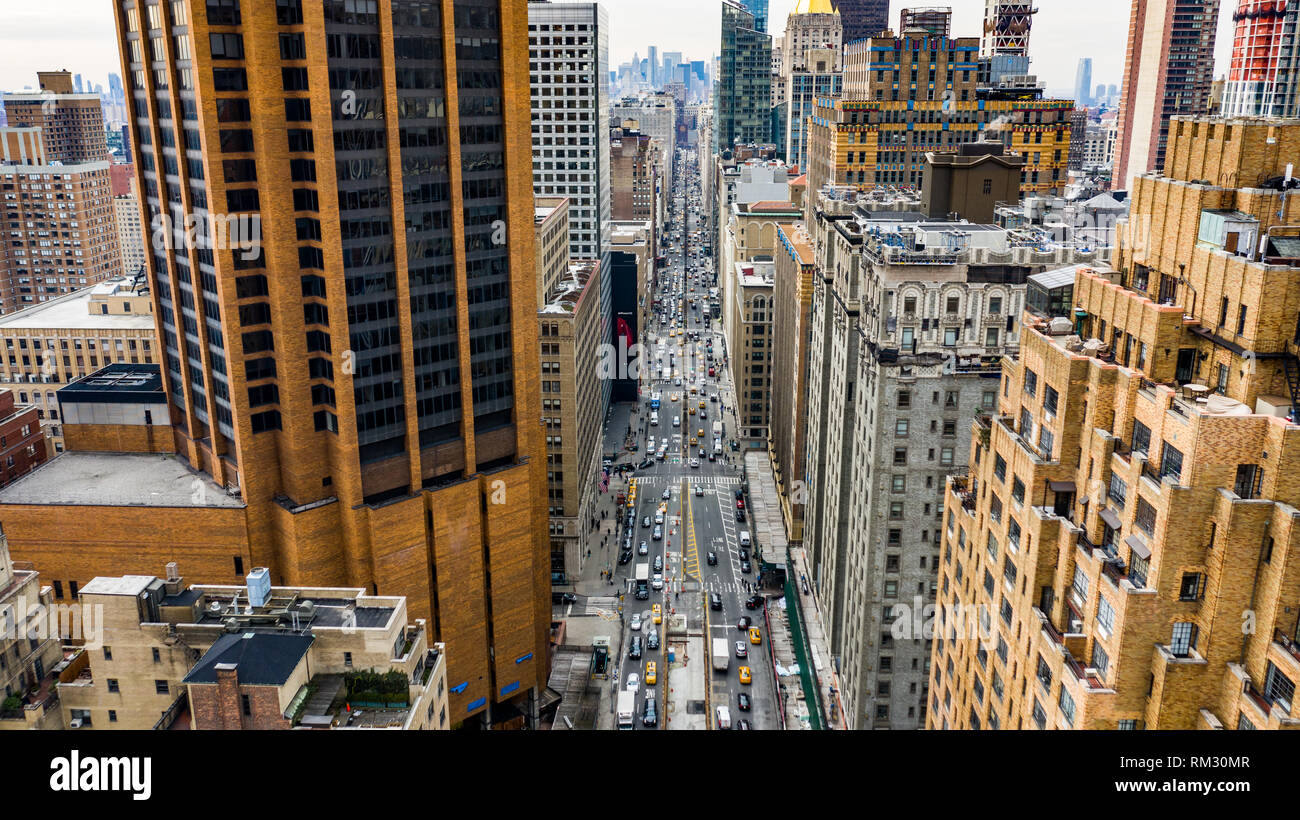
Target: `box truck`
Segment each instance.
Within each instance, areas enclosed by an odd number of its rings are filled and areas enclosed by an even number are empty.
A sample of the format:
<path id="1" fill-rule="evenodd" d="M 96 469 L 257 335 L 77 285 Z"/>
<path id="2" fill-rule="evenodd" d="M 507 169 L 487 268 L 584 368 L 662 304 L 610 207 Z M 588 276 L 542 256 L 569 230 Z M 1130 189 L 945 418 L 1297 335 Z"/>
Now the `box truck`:
<path id="1" fill-rule="evenodd" d="M 618 694 L 617 707 L 617 722 L 619 730 L 630 730 L 634 728 L 634 717 L 636 696 L 634 692 L 626 690 L 620 690 Z"/>
<path id="2" fill-rule="evenodd" d="M 724 638 L 715 638 L 713 641 L 712 653 L 713 661 L 713 668 L 717 671 L 725 672 L 729 669 L 730 659 L 730 653 L 728 641 Z"/>

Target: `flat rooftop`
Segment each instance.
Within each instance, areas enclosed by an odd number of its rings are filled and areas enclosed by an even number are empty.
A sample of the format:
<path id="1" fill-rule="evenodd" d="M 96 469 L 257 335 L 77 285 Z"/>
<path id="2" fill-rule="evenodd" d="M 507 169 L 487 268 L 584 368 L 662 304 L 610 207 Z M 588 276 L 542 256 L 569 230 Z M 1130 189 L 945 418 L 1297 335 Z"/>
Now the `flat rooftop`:
<path id="1" fill-rule="evenodd" d="M 389 626 L 396 610 L 393 606 L 365 605 L 365 598 L 336 598 L 318 597 L 308 590 L 299 592 L 291 588 L 274 587 L 266 611 L 277 609 L 293 596 L 299 604 L 308 599 L 314 604 L 313 618 L 310 622 L 312 626 L 338 628 L 346 626 L 362 629 L 384 628 Z M 190 588 L 196 593 L 204 595 L 210 606 L 212 602 L 229 602 L 236 591 L 240 596 L 240 608 L 248 607 L 247 589 L 240 587 L 230 588 L 222 587 L 218 588 L 199 586 Z M 215 610 L 205 608 L 194 623 L 213 626 L 222 624 L 229 614 L 225 609 Z M 281 631 L 289 622 L 286 616 L 277 621 L 264 619 L 252 622 L 244 631 Z"/>
<path id="2" fill-rule="evenodd" d="M 70 294 L 0 317 L 0 330 L 48 330 L 75 329 L 102 330 L 155 330 L 155 323 L 153 314 L 109 314 L 91 313 L 89 309 L 92 294 L 96 292 L 95 288 L 86 288 Z"/>
<path id="3" fill-rule="evenodd" d="M 57 456 L 40 467 L 0 490 L 0 505 L 28 505 L 197 507 L 239 509 L 246 506 L 241 498 L 230 496 L 210 478 L 195 471 L 174 455 L 76 452 L 69 451 Z"/>
<path id="4" fill-rule="evenodd" d="M 80 594 L 120 595 L 134 597 L 144 592 L 158 580 L 156 576 L 146 575 L 128 575 L 117 577 L 110 577 L 98 576 L 93 579 L 81 589 Z"/>
<path id="5" fill-rule="evenodd" d="M 138 364 L 119 362 L 112 363 L 97 371 L 72 383 L 58 391 L 60 402 L 125 403 L 165 403 L 166 399 L 160 372 L 160 366 L 155 364 Z"/>

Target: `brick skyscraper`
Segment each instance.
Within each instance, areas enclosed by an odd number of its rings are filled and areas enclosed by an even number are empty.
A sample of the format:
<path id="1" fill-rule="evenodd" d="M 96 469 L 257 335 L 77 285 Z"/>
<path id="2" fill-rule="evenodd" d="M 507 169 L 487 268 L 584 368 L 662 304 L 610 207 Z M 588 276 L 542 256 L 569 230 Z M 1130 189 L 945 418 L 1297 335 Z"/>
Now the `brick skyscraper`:
<path id="1" fill-rule="evenodd" d="M 151 570 L 166 551 L 196 580 L 227 583 L 254 566 L 268 567 L 274 584 L 365 587 L 378 594 L 404 595 L 448 649 L 451 722 L 531 720 L 548 670 L 549 563 L 539 402 L 528 78 L 527 10 L 525 0 L 223 0 L 156 3 L 122 0 L 113 4 L 139 161 L 136 170 L 145 225 L 191 217 L 261 227 L 258 248 L 202 247 L 171 232 L 153 232 L 146 265 L 154 295 L 175 458 L 197 473 L 192 504 L 115 506 L 112 496 L 84 512 L 115 525 L 86 535 L 51 500 L 7 501 L 5 525 L 15 553 L 70 579 Z M 102 456 L 109 474 L 138 455 Z M 76 468 L 77 453 L 54 459 L 55 471 Z M 157 477 L 145 471 L 123 487 L 130 490 Z"/>
<path id="2" fill-rule="evenodd" d="M 1300 121 L 1174 117 L 1163 172 L 1138 175 L 1130 192 L 1131 208 L 1108 271 L 1081 267 L 1056 287 L 1029 290 L 1017 358 L 1003 358 L 995 409 L 972 424 L 970 474 L 948 479 L 926 726 L 932 729 L 1296 729 L 1300 724 L 1294 694 L 1300 671 L 1300 634 L 1296 603 L 1300 582 L 1300 488 L 1295 484 L 1300 411 L 1297 322 L 1300 317 L 1300 202 L 1281 180 L 1286 166 L 1300 151 Z"/>
<path id="3" fill-rule="evenodd" d="M 2 95 L 9 127 L 42 128 L 47 160 L 69 164 L 81 164 L 109 160 L 102 104 L 98 94 L 75 92 L 71 73 L 64 71 L 38 72 L 39 91 L 10 93 Z"/>

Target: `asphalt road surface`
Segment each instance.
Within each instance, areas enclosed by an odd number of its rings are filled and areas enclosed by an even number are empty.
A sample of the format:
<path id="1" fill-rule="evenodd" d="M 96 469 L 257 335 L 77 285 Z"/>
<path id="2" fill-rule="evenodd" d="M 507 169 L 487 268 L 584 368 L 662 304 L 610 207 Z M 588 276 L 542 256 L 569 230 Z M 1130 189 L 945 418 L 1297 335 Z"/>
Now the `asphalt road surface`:
<path id="1" fill-rule="evenodd" d="M 736 519 L 741 454 L 729 446 L 736 432 L 733 391 L 724 363 L 725 350 L 720 320 L 710 319 L 709 289 L 717 286 L 705 235 L 689 236 L 702 228 L 699 175 L 693 152 L 679 151 L 674 196 L 667 226 L 669 265 L 659 271 L 658 304 L 644 335 L 643 373 L 638 421 L 642 440 L 639 450 L 654 463 L 635 472 L 637 487 L 631 562 L 619 566 L 615 580 L 625 594 L 623 652 L 615 687 L 626 688 L 630 674 L 639 677 L 636 729 L 664 728 L 664 692 L 667 673 L 664 624 L 654 625 L 651 608 L 657 603 L 665 615 L 675 609 L 707 624 L 706 654 L 710 652 L 713 637 L 728 640 L 730 663 L 725 673 L 713 671 L 710 657 L 691 665 L 709 678 L 711 708 L 709 724 L 716 727 L 716 707 L 728 706 L 733 728 L 744 719 L 755 729 L 780 728 L 761 610 L 744 608 L 757 580 L 757 567 L 752 559 L 749 573 L 742 572 L 740 533 L 749 529 L 748 509 L 743 522 Z M 663 560 L 663 590 L 651 590 L 648 600 L 635 599 L 634 582 L 637 564 L 648 564 L 652 575 L 656 556 Z M 645 696 L 654 695 L 659 716 L 657 727 L 642 726 Z M 736 622 L 748 615 L 761 630 L 762 645 L 754 645 Z M 706 455 L 714 451 L 713 423 L 723 421 L 723 454 L 713 461 Z M 650 426 L 651 396 L 659 393 L 658 425 Z M 641 658 L 628 658 L 633 636 L 642 637 Z M 662 539 L 652 538 L 655 516 L 663 510 Z M 654 651 L 646 647 L 649 630 L 657 630 L 661 645 Z M 656 663 L 657 683 L 646 684 L 647 661 Z M 708 609 L 708 594 L 720 596 L 722 611 Z M 751 684 L 740 684 L 740 667 L 751 669 Z M 751 699 L 748 712 L 738 708 L 742 692 Z M 742 642 L 747 658 L 736 657 L 737 642 Z M 634 615 L 641 615 L 641 629 L 632 630 Z M 666 440 L 663 461 L 654 457 Z M 642 540 L 649 554 L 636 554 Z M 655 438 L 655 451 L 648 449 L 649 437 Z M 709 565 L 708 553 L 716 555 L 716 565 Z M 684 214 L 686 235 L 680 232 Z"/>

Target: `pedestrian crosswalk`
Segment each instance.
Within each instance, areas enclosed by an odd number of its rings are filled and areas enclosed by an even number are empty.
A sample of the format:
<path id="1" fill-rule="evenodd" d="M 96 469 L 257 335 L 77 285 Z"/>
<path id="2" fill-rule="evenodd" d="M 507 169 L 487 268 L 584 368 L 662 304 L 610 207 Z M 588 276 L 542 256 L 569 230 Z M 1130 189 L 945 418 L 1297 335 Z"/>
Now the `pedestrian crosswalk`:
<path id="1" fill-rule="evenodd" d="M 693 486 L 697 484 L 705 486 L 728 486 L 740 484 L 740 477 L 734 476 L 700 475 L 696 473 L 682 473 L 674 475 L 658 474 L 636 476 L 638 486 L 662 486 L 666 483 L 671 486 L 679 486 L 683 479 Z"/>

